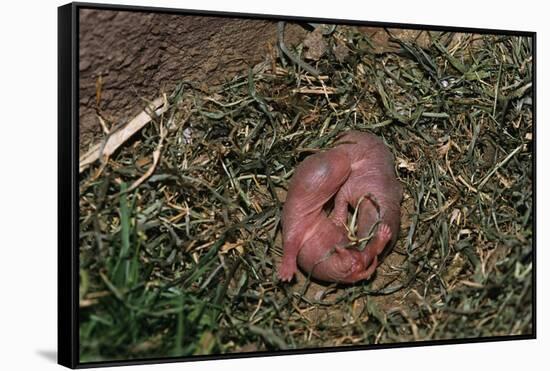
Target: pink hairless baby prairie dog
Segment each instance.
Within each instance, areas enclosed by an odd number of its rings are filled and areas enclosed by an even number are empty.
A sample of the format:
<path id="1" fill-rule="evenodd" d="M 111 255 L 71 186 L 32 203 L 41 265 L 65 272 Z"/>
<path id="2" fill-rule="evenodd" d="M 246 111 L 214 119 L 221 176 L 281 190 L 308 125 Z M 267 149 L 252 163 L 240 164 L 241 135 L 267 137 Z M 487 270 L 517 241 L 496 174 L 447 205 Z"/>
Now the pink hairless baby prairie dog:
<path id="1" fill-rule="evenodd" d="M 290 183 L 282 217 L 284 252 L 282 262 L 279 268 L 279 278 L 283 281 L 290 281 L 299 266 L 308 274 L 317 279 L 331 282 L 352 283 L 370 278 L 378 264 L 378 256 L 388 244 L 393 246 L 399 229 L 402 188 L 395 176 L 393 162 L 393 156 L 381 139 L 371 134 L 352 131 L 344 134 L 338 139 L 334 148 L 308 157 L 298 167 Z M 362 251 L 349 246 L 348 232 L 345 227 L 348 213 L 348 204 L 357 209 L 358 238 L 367 236 L 374 224 L 379 221 L 374 236 Z M 325 204 L 334 197 L 334 207 L 329 216 L 324 210 Z"/>

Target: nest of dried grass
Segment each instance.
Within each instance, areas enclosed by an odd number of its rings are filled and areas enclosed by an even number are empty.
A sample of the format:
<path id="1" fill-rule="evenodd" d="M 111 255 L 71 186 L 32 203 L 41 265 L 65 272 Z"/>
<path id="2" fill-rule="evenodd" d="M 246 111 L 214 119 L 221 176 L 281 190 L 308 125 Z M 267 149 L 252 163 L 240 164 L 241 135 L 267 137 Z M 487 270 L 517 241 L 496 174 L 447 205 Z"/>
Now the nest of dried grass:
<path id="1" fill-rule="evenodd" d="M 183 82 L 166 99 L 167 109 L 107 159 L 80 173 L 80 361 L 90 361 L 301 348 L 532 334 L 533 184 L 532 41 L 529 37 L 419 32 L 425 42 L 398 38 L 399 31 L 388 31 L 392 46 L 382 50 L 355 27 L 324 27 L 305 51 L 303 45 L 272 57 L 213 91 L 205 91 L 192 82 Z M 373 132 L 384 139 L 396 157 L 396 171 L 405 188 L 401 237 L 373 280 L 352 286 L 322 285 L 300 276 L 294 285 L 280 284 L 274 270 L 281 255 L 280 212 L 289 179 L 298 163 L 311 153 L 328 147 L 339 133 L 351 129 Z M 317 47 L 323 49 L 308 61 L 317 77 L 294 60 Z"/>

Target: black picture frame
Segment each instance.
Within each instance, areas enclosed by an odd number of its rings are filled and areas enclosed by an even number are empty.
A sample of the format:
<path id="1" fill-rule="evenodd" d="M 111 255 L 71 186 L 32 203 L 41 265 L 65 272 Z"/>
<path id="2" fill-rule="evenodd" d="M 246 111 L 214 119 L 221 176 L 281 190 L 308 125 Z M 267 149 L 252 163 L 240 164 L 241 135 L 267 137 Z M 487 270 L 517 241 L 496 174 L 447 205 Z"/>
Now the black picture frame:
<path id="1" fill-rule="evenodd" d="M 430 25 L 392 23 L 374 21 L 331 19 L 259 14 L 235 13 L 208 11 L 75 2 L 58 7 L 58 319 L 58 363 L 69 368 L 81 368 L 191 361 L 328 352 L 335 352 L 359 350 L 486 342 L 536 339 L 536 218 L 536 157 L 536 109 L 533 109 L 533 144 L 532 148 L 533 186 L 533 238 L 532 273 L 533 281 L 531 293 L 533 299 L 532 312 L 532 334 L 487 337 L 370 345 L 360 345 L 320 348 L 281 350 L 275 352 L 259 351 L 246 353 L 205 355 L 182 357 L 170 357 L 130 360 L 122 360 L 81 363 L 79 359 L 79 248 L 78 244 L 79 186 L 79 45 L 79 12 L 83 9 L 107 10 L 137 12 L 150 12 L 185 16 L 190 15 L 243 18 L 253 20 L 291 21 L 310 23 L 331 23 L 362 26 L 455 32 L 508 35 L 532 38 L 533 58 L 532 105 L 536 108 L 536 32 L 454 27 Z"/>

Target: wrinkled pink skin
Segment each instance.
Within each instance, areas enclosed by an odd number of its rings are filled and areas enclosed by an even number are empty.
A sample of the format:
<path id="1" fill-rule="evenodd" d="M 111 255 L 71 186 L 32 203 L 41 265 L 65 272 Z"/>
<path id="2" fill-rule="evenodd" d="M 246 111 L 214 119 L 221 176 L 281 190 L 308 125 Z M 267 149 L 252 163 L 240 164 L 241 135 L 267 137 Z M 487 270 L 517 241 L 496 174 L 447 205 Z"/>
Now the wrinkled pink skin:
<path id="1" fill-rule="evenodd" d="M 331 282 L 352 283 L 370 278 L 378 264 L 378 256 L 391 241 L 390 246 L 394 243 L 398 232 L 400 216 L 401 187 L 395 176 L 393 166 L 393 156 L 381 140 L 374 135 L 352 131 L 340 136 L 334 149 L 310 156 L 300 164 L 291 180 L 282 215 L 284 253 L 278 274 L 281 281 L 290 281 L 297 270 L 297 264 L 307 273 L 317 279 Z M 347 221 L 348 205 L 355 207 L 359 199 L 368 194 L 375 198 L 380 208 L 381 222 L 378 226 L 374 236 L 362 252 L 354 248 L 342 248 L 349 242 L 344 225 Z M 377 219 L 377 210 L 370 198 L 364 198 L 358 211 L 358 237 L 365 237 Z M 329 217 L 324 211 L 323 207 L 334 196 L 334 207 Z"/>

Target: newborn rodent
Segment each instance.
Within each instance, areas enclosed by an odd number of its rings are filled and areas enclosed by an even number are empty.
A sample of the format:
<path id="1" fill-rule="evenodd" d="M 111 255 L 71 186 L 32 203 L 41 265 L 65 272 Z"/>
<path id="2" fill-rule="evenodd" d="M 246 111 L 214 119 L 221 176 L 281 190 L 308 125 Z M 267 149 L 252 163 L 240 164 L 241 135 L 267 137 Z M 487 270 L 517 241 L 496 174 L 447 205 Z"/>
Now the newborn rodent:
<path id="1" fill-rule="evenodd" d="M 350 131 L 340 136 L 332 149 L 309 156 L 298 166 L 291 180 L 282 213 L 283 243 L 284 254 L 277 274 L 282 281 L 290 281 L 293 277 L 298 265 L 309 275 L 317 279 L 330 282 L 352 283 L 370 278 L 379 263 L 378 258 L 386 246 L 390 247 L 396 242 L 400 221 L 400 204 L 402 196 L 402 188 L 395 175 L 393 156 L 381 139 L 371 134 L 354 131 Z M 361 198 L 357 215 L 357 238 L 366 237 L 373 225 L 380 219 L 373 236 L 362 252 L 355 248 L 346 246 L 350 243 L 345 225 L 348 213 L 348 205 L 356 208 Z M 334 206 L 329 216 L 325 211 L 324 207 L 334 196 Z"/>

